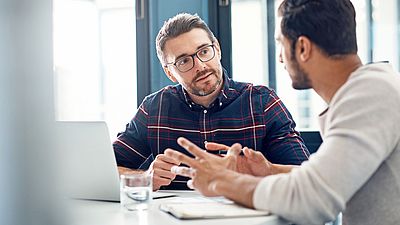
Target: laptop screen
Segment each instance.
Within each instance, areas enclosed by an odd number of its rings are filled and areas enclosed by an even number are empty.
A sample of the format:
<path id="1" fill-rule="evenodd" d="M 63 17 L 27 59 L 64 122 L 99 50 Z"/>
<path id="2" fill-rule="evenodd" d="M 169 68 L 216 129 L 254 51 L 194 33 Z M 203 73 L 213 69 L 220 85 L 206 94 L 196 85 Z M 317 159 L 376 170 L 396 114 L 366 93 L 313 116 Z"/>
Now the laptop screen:
<path id="1" fill-rule="evenodd" d="M 76 198 L 99 200 L 119 201 L 119 176 L 115 158 L 106 123 L 101 121 L 99 122 L 69 122 L 57 122 L 58 142 L 58 147 L 61 151 L 63 156 L 62 169 L 63 182 L 65 190 L 69 197 Z"/>

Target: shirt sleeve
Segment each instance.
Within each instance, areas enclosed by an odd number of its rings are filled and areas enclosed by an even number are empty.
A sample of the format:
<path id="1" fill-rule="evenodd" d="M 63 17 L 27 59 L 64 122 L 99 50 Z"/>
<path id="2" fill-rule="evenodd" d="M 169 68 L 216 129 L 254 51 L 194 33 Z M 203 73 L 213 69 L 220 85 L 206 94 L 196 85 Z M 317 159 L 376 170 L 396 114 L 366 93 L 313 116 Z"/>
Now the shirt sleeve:
<path id="1" fill-rule="evenodd" d="M 400 115 L 397 111 L 400 107 L 400 100 L 398 92 L 394 88 L 378 79 L 371 82 L 362 82 L 354 84 L 336 94 L 326 115 L 324 141 L 318 151 L 311 156 L 309 160 L 303 163 L 301 167 L 295 169 L 290 173 L 271 176 L 264 178 L 258 185 L 253 196 L 254 208 L 267 210 L 300 224 L 320 224 L 324 222 L 333 220 L 337 214 L 345 208 L 346 204 L 359 189 L 365 184 L 394 149 L 399 138 L 397 132 L 400 128 L 399 124 L 392 121 L 400 121 Z"/>
<path id="2" fill-rule="evenodd" d="M 302 139 L 300 138 L 299 133 L 295 129 L 296 125 L 291 115 L 279 97 L 272 91 L 270 91 L 266 98 L 264 105 L 264 120 L 267 127 L 267 134 L 263 144 L 264 148 L 263 151 L 268 160 L 274 163 L 290 165 L 300 165 L 303 161 L 307 160 L 310 154 Z"/>
<path id="3" fill-rule="evenodd" d="M 117 138 L 113 144 L 114 152 L 118 166 L 121 166 L 133 169 L 148 169 L 141 166 L 147 162 L 151 155 L 151 151 L 147 143 L 147 123 L 148 113 L 145 106 L 145 100 L 139 107 L 137 112 L 131 121 L 127 124 L 124 132 L 119 133 Z"/>

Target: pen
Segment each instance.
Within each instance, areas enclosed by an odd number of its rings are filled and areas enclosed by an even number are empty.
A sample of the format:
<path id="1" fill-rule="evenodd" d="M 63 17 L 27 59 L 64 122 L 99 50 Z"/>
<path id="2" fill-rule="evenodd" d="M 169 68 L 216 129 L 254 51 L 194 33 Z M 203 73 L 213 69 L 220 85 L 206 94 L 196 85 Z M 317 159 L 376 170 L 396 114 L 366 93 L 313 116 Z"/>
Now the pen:
<path id="1" fill-rule="evenodd" d="M 177 197 L 177 195 L 173 194 L 169 195 L 159 196 L 153 196 L 153 199 L 160 199 L 173 197 Z"/>
<path id="2" fill-rule="evenodd" d="M 229 150 L 215 150 L 211 151 L 207 150 L 205 151 L 212 154 L 221 155 L 226 155 L 228 151 Z M 239 155 L 244 155 L 242 150 Z"/>

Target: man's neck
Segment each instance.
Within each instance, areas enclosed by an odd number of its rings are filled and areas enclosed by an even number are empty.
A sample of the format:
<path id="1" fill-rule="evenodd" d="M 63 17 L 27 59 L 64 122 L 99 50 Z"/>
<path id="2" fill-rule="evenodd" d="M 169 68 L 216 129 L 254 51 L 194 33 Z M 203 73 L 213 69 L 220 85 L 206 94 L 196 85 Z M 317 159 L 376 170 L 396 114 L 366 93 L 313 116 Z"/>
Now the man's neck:
<path id="1" fill-rule="evenodd" d="M 323 100 L 329 104 L 334 95 L 337 91 L 348 79 L 352 72 L 353 72 L 362 65 L 360 58 L 356 55 L 350 55 L 340 59 L 328 59 L 324 60 L 325 62 L 320 64 L 325 66 L 319 66 L 319 70 L 314 77 L 312 82 L 313 88 L 323 99 Z"/>

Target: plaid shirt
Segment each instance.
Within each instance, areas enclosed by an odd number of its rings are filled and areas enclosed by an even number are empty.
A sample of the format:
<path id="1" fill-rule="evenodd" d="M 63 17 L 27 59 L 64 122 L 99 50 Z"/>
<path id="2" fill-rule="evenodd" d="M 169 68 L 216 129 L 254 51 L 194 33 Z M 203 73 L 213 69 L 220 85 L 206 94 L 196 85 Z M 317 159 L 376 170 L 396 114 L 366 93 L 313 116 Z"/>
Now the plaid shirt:
<path id="1" fill-rule="evenodd" d="M 295 128 L 295 123 L 285 106 L 272 90 L 264 86 L 254 86 L 248 83 L 235 82 L 224 75 L 224 86 L 214 103 L 208 108 L 198 105 L 192 101 L 181 85 L 168 86 L 146 97 L 140 106 L 135 116 L 126 126 L 126 130 L 119 134 L 113 145 L 116 158 L 118 165 L 134 169 L 147 169 L 157 154 L 163 153 L 166 148 L 171 148 L 188 154 L 189 153 L 177 144 L 177 138 L 183 136 L 203 149 L 206 141 L 221 143 L 229 146 L 236 143 L 262 152 L 265 157 L 273 163 L 298 165 L 308 159 L 309 153 L 307 149 Z M 178 176 L 171 184 L 169 188 L 179 188 L 186 187 L 186 183 L 182 185 L 184 179 Z"/>

